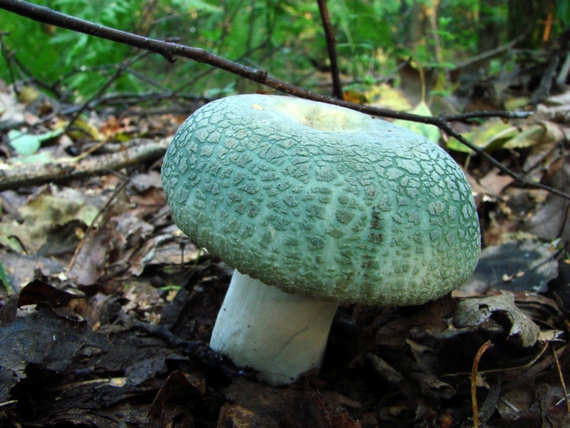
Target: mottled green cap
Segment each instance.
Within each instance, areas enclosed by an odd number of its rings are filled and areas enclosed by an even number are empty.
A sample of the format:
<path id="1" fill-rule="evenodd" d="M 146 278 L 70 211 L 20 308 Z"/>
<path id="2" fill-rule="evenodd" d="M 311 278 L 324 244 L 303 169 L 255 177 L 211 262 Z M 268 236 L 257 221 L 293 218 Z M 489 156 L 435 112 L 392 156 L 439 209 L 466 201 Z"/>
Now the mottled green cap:
<path id="1" fill-rule="evenodd" d="M 162 177 L 166 198 L 178 227 L 193 240 L 241 272 L 287 292 L 333 300 L 381 305 L 414 305 L 438 298 L 464 283 L 474 270 L 480 254 L 480 234 L 477 214 L 469 185 L 462 171 L 446 152 L 422 136 L 382 120 L 340 107 L 283 96 L 238 95 L 211 102 L 191 115 L 177 132 L 165 156 Z"/>

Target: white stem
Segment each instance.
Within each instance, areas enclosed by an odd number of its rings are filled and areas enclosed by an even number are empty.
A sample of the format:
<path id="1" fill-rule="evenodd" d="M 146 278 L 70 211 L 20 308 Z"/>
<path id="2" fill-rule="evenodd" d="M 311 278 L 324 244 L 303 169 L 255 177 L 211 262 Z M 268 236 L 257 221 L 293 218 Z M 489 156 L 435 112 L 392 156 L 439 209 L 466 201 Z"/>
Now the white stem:
<path id="1" fill-rule="evenodd" d="M 210 345 L 212 349 L 230 357 L 235 364 L 242 367 L 248 366 L 259 371 L 261 379 L 273 385 L 285 384 L 295 381 L 304 373 L 321 365 L 331 325 L 339 302 L 331 302 L 285 293 L 275 287 L 267 285 L 235 270 L 213 331 Z"/>

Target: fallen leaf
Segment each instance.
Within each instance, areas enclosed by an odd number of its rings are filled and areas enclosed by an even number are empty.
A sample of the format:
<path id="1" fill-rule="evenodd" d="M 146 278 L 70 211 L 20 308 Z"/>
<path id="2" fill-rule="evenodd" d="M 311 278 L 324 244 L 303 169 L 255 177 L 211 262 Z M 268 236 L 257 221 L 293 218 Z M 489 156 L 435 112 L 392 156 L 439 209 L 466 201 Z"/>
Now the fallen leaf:
<path id="1" fill-rule="evenodd" d="M 523 347 L 529 347 L 534 345 L 538 339 L 540 330 L 538 326 L 522 311 L 515 304 L 515 300 L 513 295 L 509 293 L 499 295 L 481 298 L 471 298 L 460 301 L 453 319 L 453 325 L 458 328 L 474 327 L 479 326 L 488 320 L 493 317 L 503 316 L 508 322 L 509 326 L 502 326 L 509 329 L 508 333 L 509 337 L 516 336 L 520 338 Z"/>
<path id="2" fill-rule="evenodd" d="M 466 283 L 453 292 L 454 297 L 467 297 L 479 293 L 483 293 L 490 289 L 524 292 L 538 292 L 546 290 L 548 282 L 558 276 L 558 262 L 555 257 L 555 251 L 552 245 L 528 240 L 524 241 L 510 241 L 504 244 L 496 246 L 489 246 L 482 251 L 479 261 L 474 273 Z M 505 282 L 505 278 L 509 278 L 509 282 Z"/>
<path id="3" fill-rule="evenodd" d="M 369 100 L 371 106 L 382 108 L 389 108 L 398 111 L 406 111 L 412 109 L 412 106 L 403 93 L 403 92 L 387 84 L 384 83 L 379 85 L 374 86 L 364 93 L 365 97 Z"/>
<path id="4" fill-rule="evenodd" d="M 0 118 L 3 123 L 12 123 L 17 124 L 21 123 L 25 121 L 25 106 L 21 103 L 19 103 L 16 97 L 12 94 L 5 93 L 2 91 L 0 91 Z"/>
<path id="5" fill-rule="evenodd" d="M 564 140 L 564 134 L 556 124 L 548 121 L 542 121 L 531 125 L 507 141 L 503 146 L 504 149 L 526 148 L 544 144 L 560 142 Z"/>
<path id="6" fill-rule="evenodd" d="M 516 420 L 520 418 L 522 413 L 530 409 L 535 403 L 534 391 L 529 385 L 524 385 L 512 391 L 509 391 L 503 395 L 497 404 L 497 409 L 503 418 L 507 420 Z"/>
<path id="7" fill-rule="evenodd" d="M 26 156 L 35 154 L 40 149 L 42 142 L 55 137 L 61 134 L 63 130 L 55 130 L 40 134 L 30 134 L 16 130 L 12 130 L 8 132 L 9 143 L 12 147 L 19 155 Z"/>
<path id="8" fill-rule="evenodd" d="M 230 386 L 222 391 L 223 395 L 234 403 L 224 410 L 231 413 L 222 416 L 218 422 L 218 427 L 232 426 L 241 427 L 297 427 L 360 428 L 360 424 L 351 419 L 346 411 L 341 407 L 329 402 L 317 391 L 307 387 L 300 390 L 291 388 L 287 389 L 278 389 L 251 382 L 241 378 L 236 378 Z M 237 423 L 230 425 L 221 425 L 220 421 L 231 420 Z M 245 425 L 239 425 L 240 420 Z"/>
<path id="9" fill-rule="evenodd" d="M 38 312 L 25 317 L 17 317 L 11 322 L 0 327 L 0 402 L 8 401 L 11 397 L 10 393 L 13 387 L 28 376 L 27 368 L 30 363 L 39 368 L 56 372 L 63 371 L 72 361 L 76 353 L 86 344 L 84 335 L 86 324 L 72 322 L 54 315 L 48 307 L 38 308 Z"/>
<path id="10" fill-rule="evenodd" d="M 475 145 L 490 152 L 500 147 L 517 134 L 517 128 L 498 119 L 488 120 L 478 127 L 474 127 L 471 131 L 462 133 L 464 137 Z M 452 137 L 447 144 L 447 148 L 451 150 L 466 153 L 470 153 L 473 151 Z"/>
<path id="11" fill-rule="evenodd" d="M 524 226 L 524 230 L 534 234 L 540 238 L 547 240 L 553 240 L 561 237 L 564 247 L 570 243 L 570 223 L 568 220 L 568 213 L 569 201 L 553 194 L 549 194 L 544 205 L 530 218 L 529 218 Z M 548 177 L 545 183 L 556 189 L 566 192 L 570 189 L 570 168 L 563 159 L 551 165 Z"/>
<path id="12" fill-rule="evenodd" d="M 396 370 L 383 359 L 378 356 L 371 353 L 368 353 L 364 355 L 365 360 L 369 361 L 371 363 L 374 370 L 384 381 L 391 385 L 398 385 L 402 381 L 403 377 L 401 373 Z"/>
<path id="13" fill-rule="evenodd" d="M 547 104 L 555 106 L 558 105 L 569 105 L 570 103 L 570 90 L 569 92 L 568 90 L 564 92 L 556 95 L 552 95 L 547 98 L 546 101 Z"/>
<path id="14" fill-rule="evenodd" d="M 394 120 L 393 124 L 403 127 L 423 136 L 434 143 L 438 145 L 441 134 L 439 128 L 433 125 L 418 122 L 414 122 L 403 120 Z M 424 101 L 422 101 L 412 110 L 408 112 L 410 113 L 422 116 L 432 117 L 431 111 Z"/>
<path id="15" fill-rule="evenodd" d="M 0 222 L 0 243 L 20 253 L 24 253 L 21 244 L 23 244 L 28 254 L 35 253 L 45 244 L 48 233 L 59 225 L 63 225 L 74 220 L 78 220 L 85 224 L 90 224 L 97 214 L 99 209 L 89 203 L 83 192 L 67 188 L 56 193 L 50 188 L 47 189 L 29 200 L 18 211 L 23 221 L 17 222 L 7 217 Z M 19 240 L 10 239 L 10 236 L 17 236 Z"/>
<path id="16" fill-rule="evenodd" d="M 26 285 L 19 293 L 18 300 L 18 306 L 33 305 L 40 303 L 45 303 L 58 306 L 64 304 L 66 304 L 71 300 L 84 297 L 83 295 L 77 295 L 58 289 L 52 285 L 37 279 Z"/>
<path id="17" fill-rule="evenodd" d="M 186 400 L 190 399 L 197 400 L 202 398 L 206 392 L 206 388 L 205 379 L 201 376 L 185 373 L 179 370 L 171 372 L 168 377 L 158 392 L 148 412 L 149 417 L 158 422 L 164 413 L 167 401 L 177 397 Z"/>
<path id="18" fill-rule="evenodd" d="M 493 168 L 483 177 L 479 181 L 479 183 L 486 192 L 487 194 L 494 195 L 501 195 L 503 190 L 510 185 L 515 181 L 512 177 L 503 173 L 497 168 Z"/>
<path id="19" fill-rule="evenodd" d="M 274 427 L 276 428 L 280 426 L 277 422 L 271 423 L 262 419 L 262 418 L 258 416 L 252 411 L 238 404 L 226 402 L 223 405 L 220 411 L 219 418 L 217 424 L 217 428 L 224 428 L 228 427 L 239 428 L 270 428 Z"/>
<path id="20" fill-rule="evenodd" d="M 60 262 L 51 258 L 41 256 L 21 254 L 13 251 L 8 251 L 0 250 L 0 258 L 5 267 L 8 278 L 12 287 L 12 291 L 17 292 L 24 286 L 33 280 L 37 274 L 49 276 L 60 276 L 65 270 L 65 266 Z"/>
<path id="21" fill-rule="evenodd" d="M 104 273 L 109 254 L 115 244 L 114 238 L 117 236 L 112 223 L 105 223 L 101 228 L 94 230 L 85 237 L 81 248 L 68 274 L 69 278 L 74 280 L 78 285 L 91 285 L 97 282 Z"/>

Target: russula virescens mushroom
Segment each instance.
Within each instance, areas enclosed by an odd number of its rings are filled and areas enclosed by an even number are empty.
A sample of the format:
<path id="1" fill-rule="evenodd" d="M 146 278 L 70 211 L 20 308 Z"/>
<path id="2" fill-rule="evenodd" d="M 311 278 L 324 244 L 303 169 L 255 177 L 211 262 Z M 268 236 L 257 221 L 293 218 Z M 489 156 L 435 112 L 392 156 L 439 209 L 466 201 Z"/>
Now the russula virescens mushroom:
<path id="1" fill-rule="evenodd" d="M 459 286 L 473 273 L 481 249 L 478 219 L 470 188 L 460 168 L 445 151 L 420 135 L 378 119 L 345 108 L 283 96 L 238 95 L 211 102 L 191 115 L 176 134 L 165 156 L 162 174 L 164 190 L 176 224 L 185 234 L 236 269 L 213 331 L 210 347 L 230 357 L 238 366 L 249 366 L 259 371 L 261 379 L 275 385 L 295 381 L 302 373 L 320 366 L 332 320 L 339 302 L 359 302 L 372 305 L 416 305 L 438 298 Z"/>

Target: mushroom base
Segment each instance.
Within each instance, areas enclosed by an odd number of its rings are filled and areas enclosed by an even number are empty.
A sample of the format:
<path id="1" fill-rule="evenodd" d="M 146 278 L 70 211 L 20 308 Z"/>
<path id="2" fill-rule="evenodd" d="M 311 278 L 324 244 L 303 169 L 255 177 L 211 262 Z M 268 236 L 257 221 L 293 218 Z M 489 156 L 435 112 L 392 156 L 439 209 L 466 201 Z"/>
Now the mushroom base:
<path id="1" fill-rule="evenodd" d="M 236 365 L 243 367 L 247 366 L 259 371 L 259 378 L 274 386 L 294 382 L 305 372 L 320 367 L 324 354 L 331 325 L 339 302 L 328 302 L 302 296 L 285 293 L 275 287 L 267 285 L 235 270 L 227 293 L 217 318 L 210 344 L 211 348 L 231 358 Z"/>

